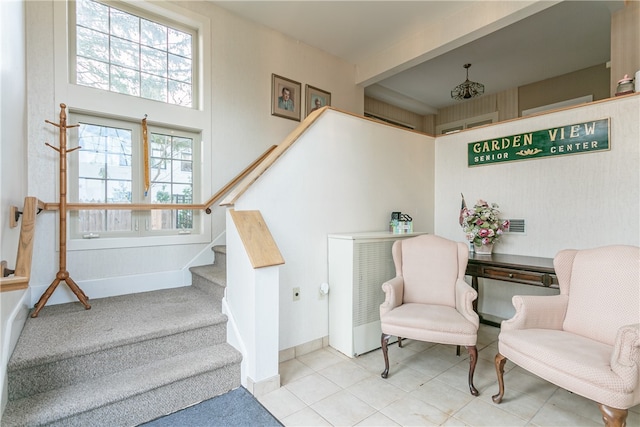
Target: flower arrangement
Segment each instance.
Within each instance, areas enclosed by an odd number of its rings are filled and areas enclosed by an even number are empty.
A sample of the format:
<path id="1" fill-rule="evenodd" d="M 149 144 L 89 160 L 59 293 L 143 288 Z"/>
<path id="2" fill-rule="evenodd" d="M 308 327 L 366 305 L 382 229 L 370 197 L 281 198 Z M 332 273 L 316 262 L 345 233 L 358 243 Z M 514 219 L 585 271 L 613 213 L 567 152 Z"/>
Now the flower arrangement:
<path id="1" fill-rule="evenodd" d="M 487 245 L 497 242 L 505 229 L 509 228 L 509 221 L 499 219 L 499 206 L 495 203 L 490 204 L 483 200 L 478 200 L 473 208 L 467 209 L 465 206 L 462 210 L 462 221 L 461 226 L 466 234 L 466 238 L 476 246 Z"/>

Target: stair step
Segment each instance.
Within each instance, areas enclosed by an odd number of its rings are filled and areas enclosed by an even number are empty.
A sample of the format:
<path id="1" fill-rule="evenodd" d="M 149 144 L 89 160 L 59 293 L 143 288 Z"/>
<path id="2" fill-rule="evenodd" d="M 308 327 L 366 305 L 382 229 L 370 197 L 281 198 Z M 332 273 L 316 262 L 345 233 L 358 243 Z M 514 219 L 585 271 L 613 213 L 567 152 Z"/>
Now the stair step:
<path id="1" fill-rule="evenodd" d="M 216 309 L 220 311 L 222 306 L 221 302 L 224 296 L 226 285 L 226 266 L 210 265 L 203 265 L 189 268 L 192 275 L 192 286 L 205 292 L 208 294 L 217 302 Z"/>
<path id="2" fill-rule="evenodd" d="M 185 287 L 130 295 L 92 300 L 92 309 L 86 310 L 78 303 L 46 307 L 41 312 L 38 318 L 28 319 L 7 368 L 9 400 L 18 399 L 34 394 L 124 370 L 200 348 L 226 342 L 226 315 L 215 309 L 217 302 L 208 295 L 193 287 Z"/>
<path id="3" fill-rule="evenodd" d="M 227 316 L 220 311 L 226 285 L 226 246 L 214 247 L 216 261 L 211 265 L 192 268 L 193 286 L 91 300 L 92 309 L 87 310 L 78 302 L 43 307 L 37 318 L 28 318 L 7 366 L 8 400 L 2 418 L 2 426 L 46 425 L 75 426 L 129 426 L 141 424 L 227 392 L 240 386 L 242 355 L 226 342 Z"/>
<path id="4" fill-rule="evenodd" d="M 226 267 L 226 245 L 217 245 L 212 247 L 212 249 L 214 253 L 214 265 Z"/>
<path id="5" fill-rule="evenodd" d="M 239 386 L 241 354 L 230 345 L 225 343 L 211 346 L 98 378 L 12 401 L 7 404 L 2 420 L 4 427 L 47 424 L 71 426 L 115 426 L 136 425 L 176 411 L 193 404 L 219 395 Z"/>

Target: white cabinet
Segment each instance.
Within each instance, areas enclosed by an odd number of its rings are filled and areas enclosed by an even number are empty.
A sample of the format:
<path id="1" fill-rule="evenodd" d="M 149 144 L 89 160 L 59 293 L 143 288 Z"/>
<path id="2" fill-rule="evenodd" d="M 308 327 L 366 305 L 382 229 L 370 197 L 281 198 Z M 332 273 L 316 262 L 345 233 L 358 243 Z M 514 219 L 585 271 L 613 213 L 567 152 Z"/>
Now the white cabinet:
<path id="1" fill-rule="evenodd" d="M 369 233 L 332 234 L 328 236 L 329 300 L 329 345 L 350 357 L 357 356 L 380 347 L 381 334 L 379 312 L 379 306 L 384 300 L 384 294 L 381 288 L 382 284 L 395 276 L 395 269 L 392 258 L 391 249 L 394 241 L 427 233 L 393 234 L 389 232 L 367 232 Z"/>

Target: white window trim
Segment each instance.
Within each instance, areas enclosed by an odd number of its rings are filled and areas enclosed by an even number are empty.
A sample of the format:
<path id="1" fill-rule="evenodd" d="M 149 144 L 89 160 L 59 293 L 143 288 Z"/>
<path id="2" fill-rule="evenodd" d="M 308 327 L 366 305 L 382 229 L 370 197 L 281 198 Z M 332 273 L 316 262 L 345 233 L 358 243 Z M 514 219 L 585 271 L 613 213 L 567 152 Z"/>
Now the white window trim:
<path id="1" fill-rule="evenodd" d="M 51 108 L 56 111 L 59 104 L 66 104 L 70 110 L 80 113 L 130 120 L 137 117 L 141 119 L 146 114 L 149 121 L 160 123 L 162 127 L 188 129 L 201 133 L 200 180 L 200 194 L 194 194 L 194 203 L 204 203 L 213 193 L 211 184 L 212 178 L 210 165 L 212 156 L 211 150 L 212 142 L 211 116 L 212 112 L 211 80 L 205 76 L 211 76 L 211 55 L 205 53 L 211 50 L 211 24 L 207 17 L 197 14 L 169 2 L 154 2 L 121 0 L 139 8 L 198 29 L 198 63 L 193 66 L 199 68 L 193 77 L 198 79 L 197 90 L 197 104 L 192 107 L 183 107 L 77 85 L 70 83 L 68 30 L 68 1 L 53 1 L 54 15 L 54 39 L 55 105 Z M 212 230 L 210 216 L 202 213 L 201 233 L 185 235 L 88 239 L 68 239 L 67 250 L 79 250 L 201 243 L 210 243 Z"/>

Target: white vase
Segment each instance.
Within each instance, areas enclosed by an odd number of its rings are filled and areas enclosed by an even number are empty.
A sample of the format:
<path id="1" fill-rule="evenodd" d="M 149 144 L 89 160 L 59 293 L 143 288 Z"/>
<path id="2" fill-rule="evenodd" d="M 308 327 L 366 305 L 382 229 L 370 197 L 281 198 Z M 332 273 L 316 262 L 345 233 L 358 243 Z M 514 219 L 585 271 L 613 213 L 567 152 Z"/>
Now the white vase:
<path id="1" fill-rule="evenodd" d="M 492 255 L 493 243 L 491 243 L 486 245 L 476 246 L 474 247 L 475 251 L 476 254 L 483 255 Z"/>

